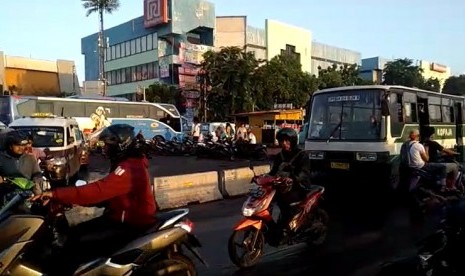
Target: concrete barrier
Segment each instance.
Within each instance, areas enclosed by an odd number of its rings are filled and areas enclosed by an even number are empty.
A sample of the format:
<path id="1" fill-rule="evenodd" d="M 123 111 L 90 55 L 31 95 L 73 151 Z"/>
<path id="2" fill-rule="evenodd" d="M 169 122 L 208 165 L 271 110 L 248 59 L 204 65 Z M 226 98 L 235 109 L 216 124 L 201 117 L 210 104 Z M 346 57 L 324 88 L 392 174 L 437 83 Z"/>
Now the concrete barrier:
<path id="1" fill-rule="evenodd" d="M 154 178 L 154 182 L 155 196 L 158 204 L 161 209 L 181 207 L 193 202 L 197 202 L 201 203 L 216 200 L 223 199 L 222 195 L 219 190 L 218 179 L 218 172 L 210 172 L 198 173 L 164 177 L 158 177 Z"/>
<path id="2" fill-rule="evenodd" d="M 250 187 L 250 182 L 253 176 L 253 172 L 247 167 L 245 168 L 241 168 L 221 171 L 220 174 L 219 189 L 224 197 L 231 197 L 246 194 Z M 258 175 L 268 173 L 270 170 L 270 165 L 263 165 L 254 167 L 255 174 Z"/>

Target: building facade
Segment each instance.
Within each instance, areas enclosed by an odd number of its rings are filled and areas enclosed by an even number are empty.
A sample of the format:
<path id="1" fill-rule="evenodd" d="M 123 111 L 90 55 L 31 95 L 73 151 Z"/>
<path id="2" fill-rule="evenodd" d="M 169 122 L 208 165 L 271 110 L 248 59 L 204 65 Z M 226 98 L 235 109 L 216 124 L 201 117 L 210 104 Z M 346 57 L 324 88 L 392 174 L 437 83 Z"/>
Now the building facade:
<path id="1" fill-rule="evenodd" d="M 213 49 L 213 32 L 215 25 L 215 10 L 213 4 L 202 0 L 145 0 L 140 2 L 140 6 L 144 5 L 144 15 L 104 31 L 107 43 L 105 55 L 105 77 L 108 84 L 106 96 L 119 96 L 134 97 L 137 93 L 141 93 L 143 89 L 158 81 L 163 83 L 176 85 L 187 91 L 200 89 L 196 79 L 199 65 L 202 61 L 202 54 L 209 50 Z M 81 39 L 82 53 L 85 57 L 85 81 L 96 81 L 99 77 L 97 33 Z M 188 105 L 196 105 L 195 100 L 188 99 Z M 198 93 L 188 93 L 198 98 Z"/>
<path id="2" fill-rule="evenodd" d="M 335 64 L 339 66 L 350 65 L 356 64 L 361 66 L 361 53 L 356 51 L 333 46 L 316 42 L 312 42 L 312 50 L 311 59 L 312 65 L 311 73 L 317 76 L 320 69 L 327 69 Z"/>
<path id="3" fill-rule="evenodd" d="M 60 96 L 80 93 L 80 89 L 74 61 L 64 60 L 59 60 L 53 61 L 34 59 L 23 57 L 9 56 L 0 51 L 0 91 L 4 94 L 30 95 L 51 96 Z"/>
<path id="4" fill-rule="evenodd" d="M 289 25 L 276 21 L 267 19 L 265 22 L 265 28 L 258 28 L 248 25 L 246 16 L 221 16 L 216 18 L 215 41 L 216 48 L 235 46 L 243 48 L 248 52 L 253 52 L 256 58 L 264 60 L 270 60 L 274 57 L 281 54 L 292 54 L 298 57 L 302 66 L 302 70 L 309 73 L 311 69 L 311 60 L 310 56 L 312 43 L 312 35 L 310 31 L 297 27 Z"/>

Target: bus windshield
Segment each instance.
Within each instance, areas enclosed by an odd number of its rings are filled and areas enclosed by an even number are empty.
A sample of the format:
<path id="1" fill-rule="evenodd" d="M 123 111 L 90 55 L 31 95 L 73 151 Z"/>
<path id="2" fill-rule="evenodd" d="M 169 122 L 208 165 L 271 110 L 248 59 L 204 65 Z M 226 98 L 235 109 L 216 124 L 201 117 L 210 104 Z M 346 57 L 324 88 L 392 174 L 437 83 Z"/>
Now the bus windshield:
<path id="1" fill-rule="evenodd" d="M 308 135 L 308 140 L 380 140 L 381 106 L 381 90 L 347 90 L 345 91 L 318 94 L 313 97 Z"/>
<path id="2" fill-rule="evenodd" d="M 32 135 L 33 142 L 31 146 L 41 148 L 54 147 L 62 147 L 64 144 L 64 127 L 55 127 L 33 126 L 23 126 L 21 127 L 14 127 L 14 128 L 30 135 Z"/>

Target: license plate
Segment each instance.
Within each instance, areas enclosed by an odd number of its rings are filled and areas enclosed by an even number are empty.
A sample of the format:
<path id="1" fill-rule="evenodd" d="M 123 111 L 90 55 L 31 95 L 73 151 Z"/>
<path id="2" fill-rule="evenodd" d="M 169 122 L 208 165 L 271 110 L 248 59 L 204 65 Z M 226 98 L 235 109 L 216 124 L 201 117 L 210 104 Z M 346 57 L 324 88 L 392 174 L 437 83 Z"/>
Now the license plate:
<path id="1" fill-rule="evenodd" d="M 331 162 L 331 164 L 330 164 L 332 169 L 338 169 L 345 170 L 349 170 L 349 163 L 345 163 Z"/>

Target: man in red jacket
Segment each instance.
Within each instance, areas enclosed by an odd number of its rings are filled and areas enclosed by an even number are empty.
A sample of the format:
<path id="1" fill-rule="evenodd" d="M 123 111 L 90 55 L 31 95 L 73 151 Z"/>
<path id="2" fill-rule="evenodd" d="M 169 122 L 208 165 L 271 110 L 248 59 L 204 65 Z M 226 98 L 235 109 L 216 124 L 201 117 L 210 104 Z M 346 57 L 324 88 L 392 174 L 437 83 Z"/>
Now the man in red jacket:
<path id="1" fill-rule="evenodd" d="M 106 127 L 99 136 L 99 140 L 104 142 L 104 155 L 111 160 L 110 174 L 102 179 L 83 186 L 59 188 L 44 193 L 32 199 L 52 200 L 62 204 L 75 204 L 85 206 L 93 206 L 103 203 L 106 208 L 102 216 L 80 224 L 72 228 L 59 258 L 64 260 L 57 260 L 55 264 L 62 264 L 67 267 L 55 267 L 56 275 L 71 275 L 83 261 L 87 261 L 118 249 L 153 226 L 155 222 L 156 205 L 150 184 L 148 166 L 148 161 L 136 141 L 133 127 L 125 124 L 117 124 Z"/>

